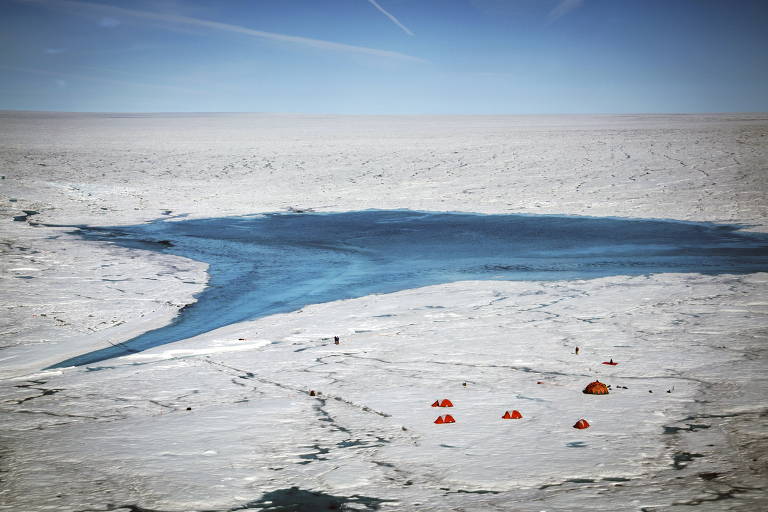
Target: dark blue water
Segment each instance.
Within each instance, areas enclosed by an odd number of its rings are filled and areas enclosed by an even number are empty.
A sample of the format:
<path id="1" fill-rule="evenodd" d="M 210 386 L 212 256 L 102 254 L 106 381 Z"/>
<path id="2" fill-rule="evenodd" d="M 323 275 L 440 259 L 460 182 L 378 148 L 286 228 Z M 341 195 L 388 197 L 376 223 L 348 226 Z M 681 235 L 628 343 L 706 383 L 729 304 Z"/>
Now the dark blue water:
<path id="1" fill-rule="evenodd" d="M 738 232 L 739 226 L 652 220 L 557 216 L 491 215 L 374 210 L 342 213 L 273 214 L 253 216 L 180 221 L 159 221 L 145 225 L 81 230 L 83 236 L 132 247 L 149 248 L 209 263 L 210 285 L 197 297 L 198 303 L 184 309 L 173 323 L 112 347 L 86 354 L 58 363 L 57 367 L 88 364 L 194 336 L 229 324 L 276 313 L 294 311 L 306 305 L 461 280 L 561 280 L 671 272 L 706 273 L 748 273 L 768 270 L 768 235 Z"/>

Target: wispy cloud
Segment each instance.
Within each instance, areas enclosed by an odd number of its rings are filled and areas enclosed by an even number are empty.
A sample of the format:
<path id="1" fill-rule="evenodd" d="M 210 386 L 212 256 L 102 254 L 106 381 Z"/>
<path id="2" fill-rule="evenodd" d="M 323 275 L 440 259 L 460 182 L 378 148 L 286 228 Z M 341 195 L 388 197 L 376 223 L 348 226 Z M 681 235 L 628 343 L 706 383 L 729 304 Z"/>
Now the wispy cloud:
<path id="1" fill-rule="evenodd" d="M 290 43 L 319 49 L 361 54 L 417 62 L 425 62 L 417 57 L 397 52 L 303 37 L 257 30 L 237 25 L 178 15 L 167 14 L 149 11 L 131 9 L 103 4 L 92 3 L 74 0 L 14 0 L 21 3 L 36 4 L 58 8 L 87 10 L 98 13 L 120 17 L 128 17 L 162 22 L 179 25 L 204 28 L 218 31 L 245 35 L 253 37 Z"/>
<path id="2" fill-rule="evenodd" d="M 396 17 L 387 11 L 376 2 L 376 0 L 368 0 L 369 3 L 386 16 L 394 23 L 404 31 L 404 32 L 409 35 L 413 37 L 414 33 L 400 22 Z"/>
<path id="3" fill-rule="evenodd" d="M 118 26 L 122 23 L 119 20 L 111 17 L 102 17 L 100 21 L 99 22 L 99 26 L 106 28 L 113 28 Z"/>
<path id="4" fill-rule="evenodd" d="M 583 5 L 583 0 L 561 0 L 549 13 L 549 17 L 550 21 L 554 21 L 558 19 Z"/>

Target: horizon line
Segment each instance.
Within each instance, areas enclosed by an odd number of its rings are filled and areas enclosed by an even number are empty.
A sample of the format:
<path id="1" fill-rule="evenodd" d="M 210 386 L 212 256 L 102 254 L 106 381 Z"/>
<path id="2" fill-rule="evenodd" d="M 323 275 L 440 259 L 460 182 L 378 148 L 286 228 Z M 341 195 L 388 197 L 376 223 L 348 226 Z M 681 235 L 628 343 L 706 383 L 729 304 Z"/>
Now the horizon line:
<path id="1" fill-rule="evenodd" d="M 492 113 L 396 113 L 389 114 L 373 113 L 302 112 L 260 111 L 196 111 L 192 110 L 172 111 L 159 111 L 97 110 L 52 110 L 30 109 L 8 109 L 0 108 L 0 113 L 77 114 L 110 115 L 116 114 L 131 115 L 261 115 L 288 116 L 326 116 L 349 117 L 406 117 L 451 116 L 499 117 L 510 116 L 640 116 L 657 116 L 661 115 L 670 116 L 701 115 L 768 115 L 768 111 L 652 111 L 598 112 L 513 113 L 506 112 Z"/>

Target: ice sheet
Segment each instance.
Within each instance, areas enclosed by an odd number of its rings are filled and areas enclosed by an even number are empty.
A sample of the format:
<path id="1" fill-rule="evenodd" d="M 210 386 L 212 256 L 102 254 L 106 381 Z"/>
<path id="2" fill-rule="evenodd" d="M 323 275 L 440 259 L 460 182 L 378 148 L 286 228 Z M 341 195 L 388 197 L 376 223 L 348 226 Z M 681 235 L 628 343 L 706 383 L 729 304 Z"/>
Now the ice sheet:
<path id="1" fill-rule="evenodd" d="M 765 275 L 663 275 L 549 283 L 462 282 L 317 305 L 235 326 L 120 360 L 111 367 L 40 372 L 41 368 L 71 356 L 119 342 L 169 322 L 207 283 L 206 264 L 171 255 L 82 241 L 66 231 L 34 224 L 132 225 L 165 216 L 171 221 L 285 210 L 350 211 L 370 208 L 493 213 L 542 213 L 672 219 L 742 224 L 757 232 L 766 230 L 766 121 L 761 115 L 406 118 L 194 115 L 124 118 L 96 115 L 2 113 L 0 128 L 2 171 L 3 308 L 0 507 L 6 510 L 224 510 L 297 500 L 321 506 L 391 510 L 675 510 L 759 510 L 766 507 Z M 456 424 L 434 425 L 436 398 L 455 399 Z M 605 397 L 583 396 L 580 389 L 596 376 L 616 389 Z M 522 411 L 523 420 L 500 420 L 510 407 Z M 570 427 L 581 416 L 593 426 L 580 432 Z M 616 368 L 599 364 L 612 356 Z"/>

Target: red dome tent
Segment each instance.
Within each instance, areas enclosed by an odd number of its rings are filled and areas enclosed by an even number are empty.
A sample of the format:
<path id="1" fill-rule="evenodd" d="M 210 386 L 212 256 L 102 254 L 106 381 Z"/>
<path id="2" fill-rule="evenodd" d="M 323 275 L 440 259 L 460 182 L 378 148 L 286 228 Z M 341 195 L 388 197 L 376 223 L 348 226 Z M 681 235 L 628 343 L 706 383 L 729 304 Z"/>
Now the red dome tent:
<path id="1" fill-rule="evenodd" d="M 609 393 L 608 387 L 603 383 L 597 380 L 592 382 L 587 385 L 583 391 L 584 394 L 604 395 Z"/>
<path id="2" fill-rule="evenodd" d="M 590 424 L 584 419 L 579 419 L 573 426 L 573 428 L 580 429 L 585 429 L 590 427 Z"/>

